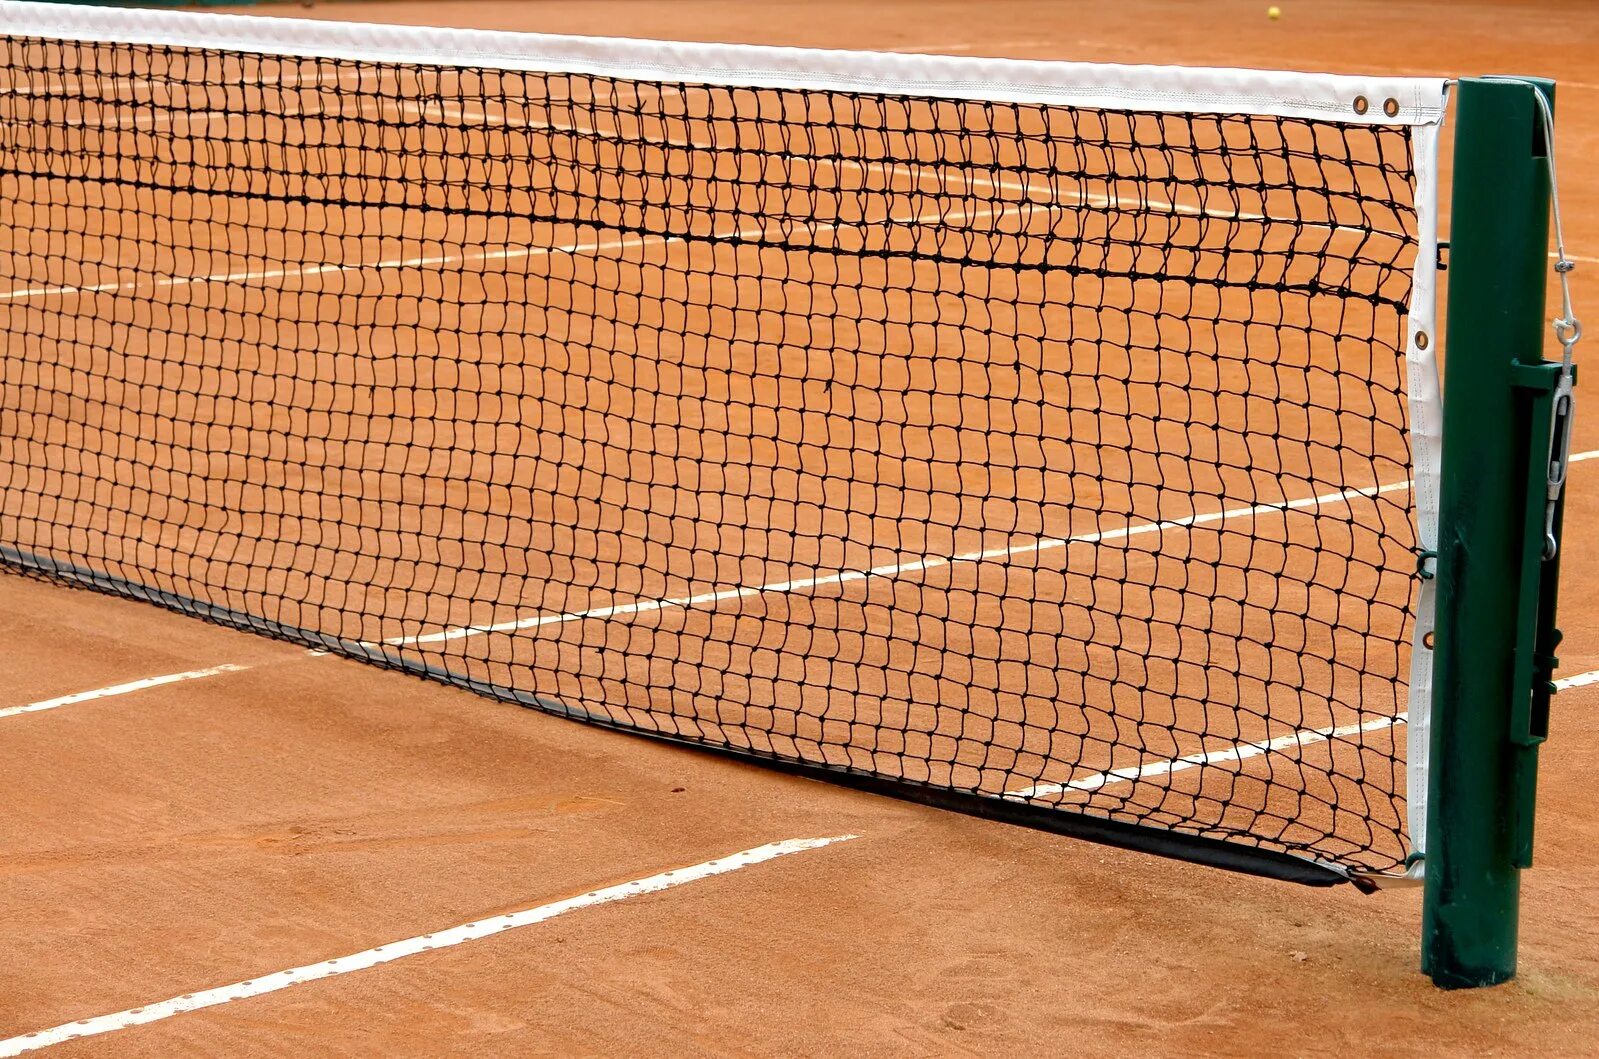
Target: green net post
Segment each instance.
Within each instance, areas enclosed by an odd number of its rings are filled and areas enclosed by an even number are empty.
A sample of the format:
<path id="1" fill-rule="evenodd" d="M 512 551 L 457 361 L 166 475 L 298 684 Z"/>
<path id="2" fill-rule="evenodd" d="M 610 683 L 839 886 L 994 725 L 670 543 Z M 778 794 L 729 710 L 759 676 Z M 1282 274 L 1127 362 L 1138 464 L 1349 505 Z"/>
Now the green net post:
<path id="1" fill-rule="evenodd" d="M 1423 924 L 1423 968 L 1440 987 L 1496 985 L 1515 975 L 1520 869 L 1529 865 L 1537 748 L 1547 731 L 1547 687 L 1534 694 L 1536 676 L 1548 677 L 1538 657 L 1552 649 L 1553 563 L 1544 559 L 1545 490 L 1553 389 L 1560 367 L 1543 362 L 1549 199 L 1548 148 L 1534 91 L 1542 91 L 1553 105 L 1553 83 L 1465 79 L 1458 85 L 1447 312 L 1449 339 L 1444 358 L 1444 410 L 1438 601 Z"/>

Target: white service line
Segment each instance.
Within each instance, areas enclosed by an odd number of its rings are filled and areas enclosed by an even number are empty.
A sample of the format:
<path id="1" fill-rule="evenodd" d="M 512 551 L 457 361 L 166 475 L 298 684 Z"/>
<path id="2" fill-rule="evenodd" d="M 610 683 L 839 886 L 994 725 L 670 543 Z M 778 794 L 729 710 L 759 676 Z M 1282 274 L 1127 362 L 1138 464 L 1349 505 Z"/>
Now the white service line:
<path id="1" fill-rule="evenodd" d="M 410 646 L 446 642 L 476 635 L 513 631 L 581 620 L 635 615 L 668 609 L 692 607 L 767 594 L 808 591 L 820 587 L 934 569 L 958 563 L 980 562 L 1057 549 L 1072 543 L 1094 543 L 1265 513 L 1316 507 L 1408 488 L 1414 483 L 1409 479 L 1376 487 L 1350 489 L 1281 503 L 1263 504 L 1063 538 L 1042 538 L 999 548 L 963 553 L 951 557 L 925 556 L 912 561 L 754 586 L 742 586 L 681 597 L 641 600 L 564 613 L 534 615 L 501 623 L 454 627 L 430 633 L 391 638 L 382 642 L 390 646 Z M 1571 455 L 1571 464 L 1599 456 L 1599 449 Z"/>
<path id="2" fill-rule="evenodd" d="M 1556 679 L 1555 684 L 1557 689 L 1562 690 L 1595 684 L 1599 684 L 1599 670 L 1585 673 L 1566 678 Z"/>
<path id="3" fill-rule="evenodd" d="M 1114 782 L 1134 782 L 1157 776 L 1166 775 L 1213 763 L 1241 761 L 1291 747 L 1298 749 L 1313 744 L 1393 727 L 1407 722 L 1408 713 L 1402 713 L 1335 727 L 1299 730 L 1283 736 L 1263 741 L 1238 743 L 1219 750 L 1198 753 L 1174 759 L 1164 759 L 1087 776 L 1062 783 L 1043 783 L 1005 793 L 1005 797 L 1018 800 L 1046 798 L 1068 791 L 1092 792 Z M 1555 688 L 1561 690 L 1599 683 L 1599 670 L 1555 680 Z"/>
<path id="4" fill-rule="evenodd" d="M 1091 775 L 1062 783 L 1043 783 L 1005 793 L 1005 797 L 1017 800 L 1046 798 L 1069 790 L 1091 792 L 1113 782 L 1134 782 L 1154 776 L 1168 775 L 1206 764 L 1240 761 L 1290 747 L 1298 748 L 1343 737 L 1392 727 L 1405 721 L 1407 714 L 1401 713 L 1394 716 L 1385 716 L 1363 722 L 1325 728 L 1298 730 L 1282 736 L 1258 742 L 1237 743 L 1220 750 L 1197 753 L 1174 759 L 1163 759 Z"/>
<path id="5" fill-rule="evenodd" d="M 474 261 L 508 260 L 567 254 L 591 253 L 628 246 L 630 239 L 619 237 L 607 240 L 583 240 L 556 246 L 521 246 L 455 255 L 390 259 L 369 263 L 307 265 L 265 270 L 218 273 L 192 277 L 176 276 L 142 277 L 138 279 L 86 286 L 65 285 L 22 289 L 0 293 L 0 301 L 69 294 L 135 290 L 145 287 L 160 289 L 212 283 L 244 283 L 345 272 L 414 268 L 442 264 L 458 264 Z M 653 238 L 666 242 L 680 241 L 683 237 L 634 236 L 630 238 L 642 244 Z"/>
<path id="6" fill-rule="evenodd" d="M 193 276 L 145 276 L 130 280 L 83 286 L 67 285 L 27 288 L 0 293 L 0 302 L 71 294 L 137 290 L 144 287 L 160 289 L 212 283 L 250 283 L 268 280 L 345 272 L 404 269 L 479 261 L 527 259 L 558 255 L 585 254 L 652 244 L 671 245 L 704 238 L 744 239 L 768 233 L 773 224 L 796 224 L 792 221 L 761 221 L 726 232 L 675 235 L 631 233 L 606 239 L 587 239 L 557 246 L 514 246 L 497 250 L 424 257 L 397 258 L 363 263 L 305 265 L 258 271 L 240 271 Z M 1012 206 L 1029 205 L 1044 209 L 1060 208 L 1042 203 L 1012 203 L 994 202 L 972 210 L 949 210 L 923 209 L 907 215 L 890 215 L 885 219 L 890 223 L 916 225 L 933 220 L 943 221 L 969 219 L 990 215 Z M 866 221 L 842 220 L 803 225 L 806 231 L 818 234 Z"/>
<path id="7" fill-rule="evenodd" d="M 253 667 L 243 664 L 224 664 L 204 669 L 152 677 L 7 708 L 0 709 L 0 718 L 47 710 L 87 701 L 127 694 L 179 682 L 204 678 L 220 674 L 244 671 Z"/>
<path id="8" fill-rule="evenodd" d="M 788 592 L 946 566 L 961 562 L 975 562 L 1037 552 L 1071 543 L 1104 541 L 1186 525 L 1193 525 L 1270 511 L 1314 506 L 1349 497 L 1397 490 L 1411 484 L 1408 480 L 1372 490 L 1352 490 L 1275 505 L 1261 505 L 1063 539 L 1052 538 L 949 557 L 928 556 L 914 561 L 766 585 L 725 590 L 676 599 L 640 601 L 568 614 L 537 616 L 499 625 L 466 627 L 384 641 L 391 646 L 405 646 L 582 619 L 651 612 L 672 607 L 686 607 L 773 592 Z M 1 710 L 0 718 L 133 692 L 174 682 L 246 670 L 249 665 L 225 664 L 211 668 L 135 681 Z M 1580 686 L 1599 681 L 1599 671 L 1556 682 L 1558 687 Z M 1575 463 L 1599 457 L 1599 449 L 1571 455 L 1569 462 Z M 323 657 L 334 653 L 320 648 L 307 651 L 307 657 Z"/>
<path id="9" fill-rule="evenodd" d="M 541 614 L 499 623 L 451 628 L 432 633 L 392 638 L 382 642 L 388 646 L 406 646 L 443 642 L 486 633 L 508 632 L 581 620 L 640 614 L 675 608 L 685 608 L 772 593 L 804 592 L 822 587 L 934 569 L 961 563 L 983 562 L 1058 549 L 1073 543 L 1097 543 L 1273 512 L 1319 507 L 1409 488 L 1409 479 L 1380 486 L 1355 488 L 1287 501 L 1268 503 L 1127 526 L 1061 538 L 1047 537 L 949 556 L 924 556 L 911 561 L 754 586 L 742 586 L 689 596 L 640 600 L 567 613 Z"/>
<path id="10" fill-rule="evenodd" d="M 219 110 L 168 112 L 152 112 L 141 110 L 131 115 L 118 115 L 109 120 L 78 118 L 58 119 L 51 124 L 58 128 L 92 128 L 122 131 L 129 129 L 145 129 L 166 124 L 178 124 L 178 117 L 187 120 L 189 124 L 208 124 L 213 121 L 233 117 L 235 112 Z"/>
<path id="11" fill-rule="evenodd" d="M 1165 775 L 1216 762 L 1240 761 L 1292 746 L 1299 747 L 1394 726 L 1406 722 L 1407 714 L 1402 712 L 1396 716 L 1329 728 L 1299 730 L 1287 735 L 1260 742 L 1236 744 L 1220 750 L 1198 753 L 1175 759 L 1164 759 L 1087 776 L 1061 783 L 1045 783 L 1005 792 L 1005 797 L 1021 800 L 1051 797 L 1069 790 L 1093 791 L 1113 782 L 1133 782 L 1153 776 Z M 1555 680 L 1557 690 L 1599 683 L 1599 670 Z M 1568 464 L 1599 457 L 1599 449 L 1570 455 Z M 1409 485 L 1409 481 L 1384 488 Z"/>
<path id="12" fill-rule="evenodd" d="M 163 1020 L 175 1015 L 266 994 L 304 983 L 374 967 L 423 952 L 446 948 L 543 922 L 572 911 L 646 895 L 858 837 L 848 834 L 822 838 L 784 840 L 745 850 L 717 859 L 596 890 L 575 897 L 383 945 L 372 949 L 106 1015 L 89 1018 L 0 1041 L 0 1057 L 14 1056 L 60 1043 Z"/>

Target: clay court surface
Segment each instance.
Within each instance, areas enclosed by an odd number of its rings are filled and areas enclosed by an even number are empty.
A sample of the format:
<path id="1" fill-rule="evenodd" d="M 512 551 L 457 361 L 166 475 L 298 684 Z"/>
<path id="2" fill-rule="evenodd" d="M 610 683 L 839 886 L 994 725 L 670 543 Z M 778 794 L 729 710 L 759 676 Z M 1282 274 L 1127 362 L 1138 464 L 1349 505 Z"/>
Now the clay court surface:
<path id="1" fill-rule="evenodd" d="M 1599 683 L 1562 693 L 1541 774 L 1538 868 L 1525 879 L 1521 979 L 1475 994 L 1436 993 L 1416 970 L 1420 892 L 1320 891 L 1222 873 L 872 797 L 606 732 L 119 600 L 0 576 L 1 773 L 10 779 L 0 847 L 0 1038 L 264 976 L 793 839 L 841 840 L 464 944 L 60 1046 L 62 1054 L 388 1054 L 751 1053 L 990 1054 L 1023 1049 L 1084 1054 L 1337 1054 L 1590 1054 L 1599 1020 L 1599 873 L 1589 866 L 1599 842 L 1587 795 L 1588 767 L 1599 747 Z M 1589 275 L 1599 273 L 1599 188 L 1583 168 L 1599 137 L 1599 87 L 1585 61 L 1599 41 L 1599 16 L 1576 4 L 1290 4 L 1275 24 L 1258 4 L 991 4 L 967 4 L 369 3 L 264 10 L 312 17 L 810 46 L 1403 74 L 1536 73 L 1558 79 L 1563 197 L 1581 314 L 1594 303 Z M 1561 676 L 1599 671 L 1599 628 L 1589 605 L 1599 568 L 1587 528 L 1599 513 L 1599 460 L 1575 464 L 1568 505 Z M 4 709 L 178 672 L 205 675 L 19 714 Z M 916 555 L 988 546 L 981 518 L 947 517 L 966 537 L 916 543 Z M 610 585 L 581 605 L 675 590 L 667 583 Z M 1580 410 L 1573 452 L 1599 450 L 1599 431 Z M 485 621 L 485 614 L 423 615 L 442 624 Z M 779 620 L 800 629 L 813 603 Z M 485 647 L 484 665 L 512 665 Z"/>

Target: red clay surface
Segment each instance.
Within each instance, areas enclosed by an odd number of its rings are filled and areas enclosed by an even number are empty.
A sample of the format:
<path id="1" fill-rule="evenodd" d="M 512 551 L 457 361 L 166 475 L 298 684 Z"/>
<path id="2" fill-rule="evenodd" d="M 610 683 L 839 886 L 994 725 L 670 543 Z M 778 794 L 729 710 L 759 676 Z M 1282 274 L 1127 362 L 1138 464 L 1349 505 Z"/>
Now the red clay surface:
<path id="1" fill-rule="evenodd" d="M 1562 695 L 1544 764 L 1537 870 L 1527 877 L 1521 979 L 1492 992 L 1438 994 L 1415 970 L 1420 895 L 1314 891 L 1242 878 L 916 808 L 623 738 L 116 600 L 0 577 L 1 707 L 152 675 L 240 661 L 249 671 L 0 721 L 7 806 L 0 834 L 0 1035 L 9 1035 L 252 977 L 784 838 L 856 833 L 857 841 L 445 951 L 63 1047 L 63 1054 L 748 1054 L 841 1052 L 906 1055 L 1010 1052 L 1204 1054 L 1590 1054 L 1599 1025 L 1599 833 L 1585 798 L 1599 727 L 1585 719 L 1599 686 Z M 1578 255 L 1599 249 L 1599 187 L 1581 168 L 1599 130 L 1599 84 L 1582 85 L 1599 18 L 1580 6 L 1328 4 L 1269 22 L 1256 4 L 986 5 L 976 26 L 971 5 L 491 4 L 327 4 L 310 15 L 576 32 L 1043 57 L 1418 73 L 1529 72 L 1570 79 L 1559 97 L 1568 240 Z M 1596 460 L 1574 468 L 1566 561 L 1564 674 L 1599 670 L 1599 625 L 1588 608 L 1599 565 L 1585 530 L 1599 514 Z M 1580 419 L 1576 451 L 1599 448 L 1599 426 Z M 1579 270 L 1579 311 L 1596 303 Z"/>

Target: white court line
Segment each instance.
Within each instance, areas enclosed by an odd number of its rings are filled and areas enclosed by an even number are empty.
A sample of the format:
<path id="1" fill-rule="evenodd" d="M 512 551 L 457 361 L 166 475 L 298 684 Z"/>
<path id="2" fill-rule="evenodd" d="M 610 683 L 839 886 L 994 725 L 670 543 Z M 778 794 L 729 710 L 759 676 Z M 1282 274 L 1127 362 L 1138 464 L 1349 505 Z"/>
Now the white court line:
<path id="1" fill-rule="evenodd" d="M 1136 781 L 1152 776 L 1164 775 L 1215 762 L 1240 761 L 1291 746 L 1302 746 L 1394 726 L 1406 722 L 1407 714 L 1401 713 L 1395 716 L 1330 728 L 1299 730 L 1288 735 L 1261 742 L 1237 744 L 1226 749 L 1198 753 L 1175 759 L 1165 759 L 1088 776 L 1062 783 L 1045 783 L 1006 792 L 1004 797 L 1023 800 L 1049 797 L 1070 790 L 1094 791 L 1111 782 Z M 1558 690 L 1599 682 L 1599 670 L 1554 681 Z M 1599 449 L 1570 455 L 1568 464 L 1599 457 Z"/>
<path id="2" fill-rule="evenodd" d="M 1347 495 L 1340 492 L 1279 505 L 1237 509 L 1163 523 L 1152 523 L 1068 539 L 1046 538 L 1034 542 L 947 557 L 929 556 L 912 562 L 766 585 L 726 590 L 677 599 L 648 600 L 569 614 L 539 616 L 501 625 L 457 628 L 413 637 L 400 637 L 384 642 L 390 645 L 404 646 L 581 619 L 647 612 L 674 607 L 685 607 L 779 591 L 798 591 L 827 584 L 841 584 L 873 577 L 889 577 L 901 572 L 933 569 L 958 563 L 1008 557 L 1063 546 L 1069 543 L 1103 541 L 1184 525 L 1194 525 L 1255 512 L 1309 506 Z M 250 669 L 248 665 L 226 664 L 208 669 L 156 677 L 1 710 L 0 718 L 147 689 L 169 683 Z M 1599 672 L 1570 678 L 1570 685 L 1557 680 L 1557 686 L 1579 686 L 1599 681 Z M 1599 449 L 1573 454 L 1568 461 L 1574 463 L 1599 457 Z M 1408 480 L 1365 493 L 1393 491 L 1413 484 Z M 307 651 L 310 657 L 322 657 L 333 653 L 322 649 Z"/>
<path id="3" fill-rule="evenodd" d="M 490 261 L 599 252 L 655 242 L 669 244 L 686 241 L 691 238 L 746 238 L 765 233 L 767 225 L 742 227 L 729 232 L 710 232 L 702 236 L 680 235 L 630 235 L 603 239 L 583 240 L 555 246 L 521 246 L 455 255 L 387 259 L 368 263 L 304 265 L 269 270 L 220 273 L 194 277 L 168 276 L 139 279 L 88 286 L 60 286 L 24 289 L 0 293 L 0 301 L 67 294 L 133 290 L 143 287 L 166 288 L 210 283 L 247 282 L 345 272 L 403 269 L 478 261 Z M 899 223 L 921 223 L 922 217 L 890 219 Z"/>
<path id="4" fill-rule="evenodd" d="M 106 1015 L 81 1020 L 0 1041 L 0 1057 L 9 1057 L 69 1041 L 159 1021 L 179 1014 L 262 995 L 305 983 L 374 967 L 424 952 L 455 946 L 546 921 L 573 911 L 655 893 L 794 854 L 858 838 L 848 834 L 831 837 L 780 841 L 745 850 L 721 858 L 588 892 L 583 895 L 390 943 L 353 954 Z"/>
<path id="5" fill-rule="evenodd" d="M 1409 479 L 1381 486 L 1346 490 L 1279 503 L 1257 505 L 1063 538 L 1046 538 L 948 557 L 927 556 L 907 562 L 754 586 L 742 586 L 682 597 L 643 600 L 565 613 L 536 615 L 495 624 L 453 627 L 431 633 L 392 638 L 382 642 L 393 647 L 445 642 L 474 635 L 513 631 L 581 620 L 640 614 L 675 608 L 686 608 L 773 593 L 803 592 L 821 587 L 938 568 L 958 563 L 981 562 L 1056 549 L 1075 543 L 1094 543 L 1266 513 L 1329 505 L 1362 496 L 1370 497 L 1411 487 L 1414 482 Z M 1568 462 L 1574 463 L 1599 456 L 1599 449 L 1572 455 Z"/>
<path id="6" fill-rule="evenodd" d="M 1239 743 L 1220 750 L 1198 753 L 1170 760 L 1164 759 L 1087 776 L 1062 783 L 1044 783 L 1004 793 L 1006 798 L 1021 800 L 1045 798 L 1069 791 L 1091 792 L 1111 783 L 1140 781 L 1151 777 L 1167 775 L 1208 764 L 1241 761 L 1292 747 L 1298 749 L 1309 745 L 1396 726 L 1407 722 L 1408 713 L 1402 712 L 1396 715 L 1336 727 L 1300 730 L 1265 741 Z M 1599 683 L 1599 670 L 1555 680 L 1555 688 L 1561 690 Z"/>
<path id="7" fill-rule="evenodd" d="M 1298 748 L 1356 734 L 1389 728 L 1404 722 L 1407 715 L 1402 713 L 1347 725 L 1316 729 L 1297 730 L 1286 735 L 1258 742 L 1237 743 L 1220 750 L 1197 753 L 1174 759 L 1164 759 L 1087 776 L 1063 783 L 1044 783 L 1004 793 L 1006 798 L 1022 800 L 1043 798 L 1069 791 L 1094 791 L 1110 783 L 1139 781 L 1149 777 L 1167 775 L 1218 762 L 1241 761 L 1292 746 Z"/>
<path id="8" fill-rule="evenodd" d="M 233 117 L 235 112 L 217 110 L 170 112 L 150 112 L 142 110 L 136 114 L 115 117 L 109 120 L 94 120 L 82 118 L 59 119 L 52 122 L 52 127 L 69 128 L 93 128 L 120 131 L 128 129 L 145 129 L 168 123 L 177 124 L 179 118 L 186 119 L 190 125 L 202 123 L 207 124 L 217 119 Z"/>
<path id="9" fill-rule="evenodd" d="M 444 642 L 479 634 L 514 631 L 581 620 L 647 613 L 668 609 L 685 608 L 772 593 L 804 592 L 823 587 L 940 568 L 959 563 L 983 562 L 1058 549 L 1074 543 L 1097 543 L 1273 512 L 1317 507 L 1409 488 L 1412 483 L 1409 479 L 1380 486 L 1355 488 L 1288 501 L 1260 504 L 1060 538 L 1048 537 L 950 556 L 924 556 L 912 561 L 754 586 L 743 586 L 684 597 L 641 600 L 568 613 L 542 614 L 495 624 L 455 627 L 432 633 L 383 640 L 385 645 L 406 646 Z"/>
<path id="10" fill-rule="evenodd" d="M 221 674 L 243 671 L 252 667 L 240 664 L 224 664 L 204 669 L 152 677 L 7 708 L 0 709 L 0 718 L 47 710 L 88 701 L 127 694 L 183 681 L 199 679 Z"/>
<path id="11" fill-rule="evenodd" d="M 629 241 L 623 237 L 609 240 L 584 240 L 556 246 L 523 246 L 455 255 L 391 259 L 368 263 L 307 265 L 268 270 L 219 273 L 192 277 L 174 276 L 142 277 L 138 279 L 86 286 L 65 285 L 22 289 L 0 293 L 0 301 L 81 293 L 136 290 L 143 287 L 160 289 L 212 283 L 247 282 L 345 272 L 413 268 L 433 265 L 589 253 L 629 246 Z M 636 236 L 640 243 L 654 237 L 670 243 L 686 237 L 668 237 Z"/>
<path id="12" fill-rule="evenodd" d="M 671 245 L 698 239 L 743 239 L 765 234 L 774 226 L 799 225 L 812 234 L 868 222 L 845 220 L 807 224 L 787 219 L 749 224 L 728 232 L 711 232 L 700 234 L 629 234 L 608 239 L 581 240 L 557 246 L 516 246 L 497 250 L 425 257 L 398 258 L 365 263 L 302 265 L 278 269 L 210 274 L 195 277 L 173 276 L 141 277 L 131 280 L 84 286 L 65 285 L 21 289 L 0 293 L 0 302 L 28 298 L 114 291 L 131 291 L 146 287 L 160 289 L 212 283 L 246 282 L 334 273 L 417 268 L 436 265 L 592 253 L 652 244 Z M 970 220 L 1024 204 L 994 202 L 973 210 L 951 210 L 925 209 L 906 215 L 890 215 L 884 220 L 895 224 L 918 225 L 931 221 Z M 1042 203 L 1026 203 L 1042 209 L 1060 208 Z"/>
<path id="13" fill-rule="evenodd" d="M 1590 685 L 1599 683 L 1599 670 L 1589 672 L 1554 681 L 1558 690 L 1562 690 Z"/>

